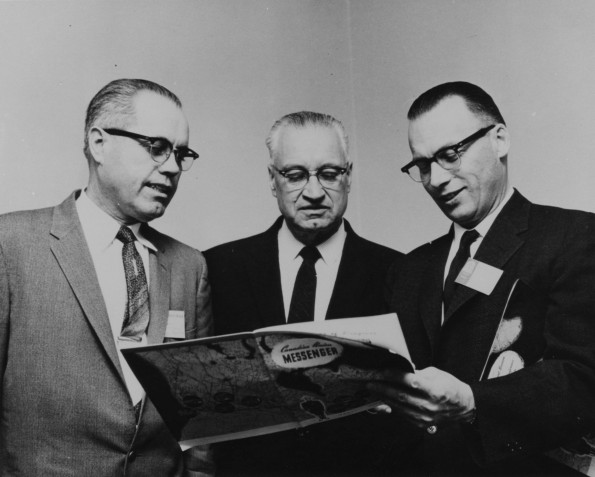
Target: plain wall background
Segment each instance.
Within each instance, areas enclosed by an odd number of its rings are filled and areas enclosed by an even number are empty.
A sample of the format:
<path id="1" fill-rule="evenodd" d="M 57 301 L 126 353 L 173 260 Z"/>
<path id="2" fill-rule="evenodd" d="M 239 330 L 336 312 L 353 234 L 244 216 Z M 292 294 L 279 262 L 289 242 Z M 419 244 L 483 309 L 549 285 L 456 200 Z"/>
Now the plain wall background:
<path id="1" fill-rule="evenodd" d="M 347 217 L 362 236 L 404 251 L 444 233 L 449 225 L 423 189 L 398 171 L 409 159 L 405 114 L 415 96 L 443 81 L 466 80 L 481 85 L 495 98 L 511 130 L 510 175 L 513 185 L 534 202 L 595 211 L 595 133 L 595 2 L 582 0 L 261 0 L 57 1 L 0 1 L 0 212 L 56 205 L 73 190 L 87 184 L 87 165 L 82 153 L 84 112 L 90 99 L 105 83 L 120 77 L 144 77 L 164 85 L 180 96 L 191 126 L 190 145 L 202 155 L 189 172 L 183 174 L 177 194 L 164 217 L 154 222 L 155 227 L 200 249 L 265 230 L 279 213 L 269 189 L 266 168 L 268 157 L 264 140 L 272 123 L 286 113 L 306 109 L 333 114 L 345 124 L 351 139 L 354 176 Z"/>

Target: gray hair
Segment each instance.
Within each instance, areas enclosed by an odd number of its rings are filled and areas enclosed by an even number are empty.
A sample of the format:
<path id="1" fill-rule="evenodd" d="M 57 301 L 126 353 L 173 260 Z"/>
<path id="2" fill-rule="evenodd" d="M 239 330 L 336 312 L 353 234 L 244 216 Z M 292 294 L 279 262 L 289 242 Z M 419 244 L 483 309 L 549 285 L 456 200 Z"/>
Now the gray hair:
<path id="1" fill-rule="evenodd" d="M 274 123 L 265 142 L 269 152 L 271 163 L 275 159 L 277 152 L 277 148 L 280 134 L 285 127 L 304 128 L 310 126 L 327 127 L 335 130 L 339 138 L 344 159 L 348 161 L 349 155 L 349 140 L 342 123 L 331 115 L 308 111 L 302 111 L 285 115 Z"/>
<path id="2" fill-rule="evenodd" d="M 107 84 L 95 95 L 89 104 L 87 109 L 85 123 L 84 153 L 87 158 L 91 159 L 88 140 L 89 131 L 93 126 L 122 128 L 129 124 L 135 113 L 133 99 L 140 91 L 150 91 L 169 99 L 181 109 L 182 103 L 176 95 L 164 87 L 151 81 L 142 79 L 118 79 Z"/>

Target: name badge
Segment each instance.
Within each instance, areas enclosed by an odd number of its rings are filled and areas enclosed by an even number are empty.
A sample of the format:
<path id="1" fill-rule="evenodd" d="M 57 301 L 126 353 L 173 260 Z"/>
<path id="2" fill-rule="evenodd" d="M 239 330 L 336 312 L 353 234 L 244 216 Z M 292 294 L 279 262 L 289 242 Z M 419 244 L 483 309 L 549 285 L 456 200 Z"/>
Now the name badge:
<path id="1" fill-rule="evenodd" d="M 182 310 L 170 310 L 168 314 L 168 318 L 165 336 L 167 338 L 181 339 L 185 339 L 185 312 Z"/>
<path id="2" fill-rule="evenodd" d="M 469 258 L 461 271 L 455 280 L 455 282 L 466 286 L 472 289 L 480 292 L 486 295 L 490 295 L 503 273 L 503 270 L 497 268 L 477 260 Z"/>

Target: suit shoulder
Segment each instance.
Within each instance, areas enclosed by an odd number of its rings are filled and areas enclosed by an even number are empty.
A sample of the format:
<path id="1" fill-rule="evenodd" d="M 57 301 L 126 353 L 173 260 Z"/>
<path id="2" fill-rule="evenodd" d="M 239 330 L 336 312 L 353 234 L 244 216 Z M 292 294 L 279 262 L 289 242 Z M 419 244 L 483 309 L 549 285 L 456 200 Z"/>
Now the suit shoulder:
<path id="1" fill-rule="evenodd" d="M 224 243 L 213 247 L 204 252 L 207 261 L 216 261 L 220 259 L 224 259 L 228 260 L 235 255 L 240 254 L 262 243 L 266 240 L 267 232 L 262 232 L 258 234 Z"/>
<path id="2" fill-rule="evenodd" d="M 381 260 L 391 261 L 395 261 L 404 256 L 402 252 L 398 251 L 386 246 L 382 245 L 359 236 L 355 236 L 357 237 L 357 246 L 361 249 L 362 253 L 364 253 L 368 256 L 377 258 Z"/>
<path id="3" fill-rule="evenodd" d="M 545 205 L 532 204 L 531 212 L 532 220 L 547 223 L 553 227 L 558 227 L 562 224 L 581 224 L 586 227 L 592 227 L 595 222 L 595 214 L 590 212 L 573 209 L 567 209 L 553 206 Z"/>
<path id="4" fill-rule="evenodd" d="M 444 241 L 450 241 L 450 238 L 448 234 L 446 234 L 435 239 L 420 245 L 407 253 L 406 256 L 410 258 L 424 256 L 438 246 Z"/>
<path id="5" fill-rule="evenodd" d="M 174 255 L 185 259 L 189 259 L 192 257 L 196 259 L 200 262 L 204 262 L 204 255 L 197 249 L 159 231 L 149 226 L 145 226 L 143 232 L 146 236 L 155 246 L 166 254 Z"/>
<path id="6" fill-rule="evenodd" d="M 18 211 L 7 213 L 0 215 L 0 236 L 4 238 L 17 237 L 33 233 L 39 233 L 39 230 L 45 228 L 49 229 L 51 223 L 54 207 L 46 207 L 48 208 Z"/>

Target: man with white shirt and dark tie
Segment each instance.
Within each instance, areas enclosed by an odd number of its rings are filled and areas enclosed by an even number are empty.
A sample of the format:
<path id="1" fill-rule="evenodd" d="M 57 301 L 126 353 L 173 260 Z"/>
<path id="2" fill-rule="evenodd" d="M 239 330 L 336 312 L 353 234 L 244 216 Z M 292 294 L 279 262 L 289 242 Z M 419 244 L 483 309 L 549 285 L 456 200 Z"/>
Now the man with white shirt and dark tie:
<path id="1" fill-rule="evenodd" d="M 595 227 L 595 214 L 533 204 L 511 187 L 508 176 L 509 130 L 495 102 L 482 88 L 464 81 L 441 84 L 418 96 L 409 110 L 409 143 L 413 158 L 401 170 L 420 183 L 453 224 L 449 233 L 408 253 L 399 269 L 394 269 L 390 297 L 391 309 L 397 312 L 416 369 L 416 373 L 387 372 L 385 383 L 370 383 L 370 389 L 392 408 L 391 420 L 398 416 L 404 420 L 396 431 L 409 436 L 411 447 L 406 459 L 395 460 L 395 471 L 401 475 L 499 475 L 578 475 L 575 471 L 552 460 L 543 453 L 571 443 L 595 429 Z M 507 303 L 515 306 L 503 317 Z M 516 282 L 516 292 L 507 300 Z"/>
<path id="2" fill-rule="evenodd" d="M 330 115 L 306 111 L 285 115 L 274 124 L 266 141 L 270 158 L 268 168 L 270 188 L 282 214 L 270 229 L 257 235 L 214 247 L 205 252 L 211 281 L 216 334 L 250 331 L 262 327 L 294 322 L 375 315 L 386 312 L 383 290 L 388 267 L 400 259 L 401 253 L 359 237 L 343 217 L 347 207 L 353 166 L 349 158 L 348 139 L 342 124 Z M 377 417 L 365 414 L 318 425 L 304 432 L 290 431 L 273 435 L 228 442 L 215 447 L 219 475 L 331 475 L 357 471 L 371 475 L 382 466 L 385 444 Z"/>
<path id="3" fill-rule="evenodd" d="M 123 79 L 110 82 L 95 95 L 88 107 L 85 125 L 85 153 L 89 167 L 89 183 L 84 190 L 75 192 L 57 207 L 6 214 L 0 218 L 0 390 L 0 475 L 55 476 L 205 476 L 213 472 L 206 448 L 187 451 L 184 455 L 120 353 L 122 348 L 209 335 L 212 321 L 205 261 L 201 253 L 153 229 L 147 223 L 163 214 L 175 193 L 182 171 L 189 168 L 198 155 L 188 147 L 189 129 L 179 99 L 165 87 L 143 79 Z"/>

